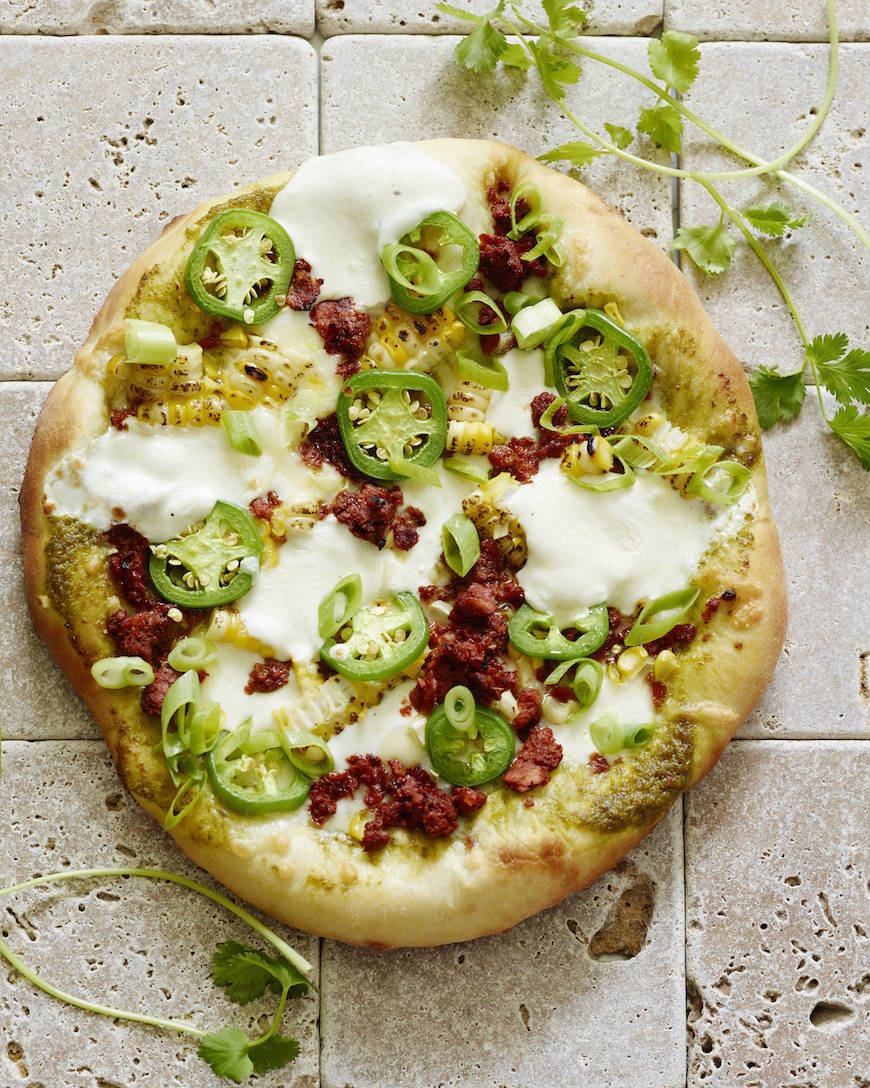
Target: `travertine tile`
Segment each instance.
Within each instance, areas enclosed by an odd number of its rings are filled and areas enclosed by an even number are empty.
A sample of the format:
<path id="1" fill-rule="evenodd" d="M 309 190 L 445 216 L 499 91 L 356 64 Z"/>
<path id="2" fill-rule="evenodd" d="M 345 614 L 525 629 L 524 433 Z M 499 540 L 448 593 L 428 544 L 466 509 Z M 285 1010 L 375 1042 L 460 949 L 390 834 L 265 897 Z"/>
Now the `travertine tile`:
<path id="1" fill-rule="evenodd" d="M 701 75 L 686 97 L 686 105 L 757 154 L 773 158 L 797 142 L 822 99 L 827 76 L 826 47 L 771 44 L 716 44 L 702 47 Z M 787 240 L 764 243 L 791 290 L 809 336 L 843 330 L 857 343 L 866 346 L 870 337 L 870 256 L 847 226 L 832 213 L 793 187 L 747 179 L 720 185 L 731 204 L 742 209 L 780 197 L 801 214 L 810 211 L 813 220 Z M 768 274 L 741 238 L 732 268 L 722 277 L 708 278 L 684 258 L 683 268 L 698 290 L 711 317 L 746 366 L 778 364 L 782 370 L 793 370 L 801 360 L 800 342 L 787 309 Z M 866 221 L 870 197 L 870 138 L 867 134 L 867 88 L 870 83 L 870 47 L 855 45 L 842 48 L 837 94 L 831 111 L 815 141 L 792 165 L 792 171 L 826 192 Z M 746 165 L 720 153 L 703 134 L 686 131 L 684 167 L 695 169 L 729 169 Z M 698 185 L 681 183 L 681 225 L 693 226 L 718 221 L 718 209 Z"/>
<path id="2" fill-rule="evenodd" d="M 115 879 L 60 884 L 2 901 L 0 933 L 15 951 L 61 988 L 120 1007 L 188 1021 L 209 1030 L 234 1024 L 253 1034 L 262 1029 L 275 1009 L 273 996 L 243 1008 L 231 1003 L 210 983 L 210 958 L 219 943 L 229 938 L 270 949 L 231 915 L 202 897 L 165 883 Z M 209 878 L 181 858 L 170 840 L 123 790 L 101 742 L 3 743 L 3 786 L 0 793 L 0 880 L 5 885 L 57 869 L 105 866 L 151 866 L 185 873 L 213 886 Z M 192 1037 L 105 1019 L 66 1006 L 39 992 L 4 963 L 0 972 L 0 1084 L 74 1088 L 139 1084 L 162 1088 L 215 1088 L 223 1084 L 198 1057 Z M 256 1080 L 272 1088 L 315 1088 L 318 1073 L 317 994 L 291 1000 L 283 1020 L 283 1033 L 300 1038 L 301 1056 L 292 1066 Z M 283 937 L 317 967 L 318 940 L 275 926 Z"/>
<path id="3" fill-rule="evenodd" d="M 36 417 L 50 388 L 50 383 L 0 382 L 0 426 L 5 442 L 4 455 L 0 463 L 0 602 L 4 619 L 0 644 L 0 665 L 4 678 L 0 693 L 0 719 L 5 738 L 90 737 L 98 733 L 93 720 L 70 687 L 31 625 L 24 596 L 18 505 L 18 496 Z"/>
<path id="4" fill-rule="evenodd" d="M 422 3 L 407 0 L 316 0 L 318 30 L 325 36 L 347 33 L 417 33 L 428 34 L 461 33 L 469 28 L 469 24 L 438 11 L 434 3 Z M 594 5 L 588 0 L 580 0 L 579 6 L 590 14 L 585 28 L 592 34 L 651 34 L 662 21 L 663 0 L 613 0 L 605 4 Z M 528 0 L 520 6 L 527 18 L 546 26 L 548 21 L 540 3 Z M 479 0 L 460 2 L 456 6 L 477 12 L 488 11 L 495 5 Z"/>
<path id="5" fill-rule="evenodd" d="M 95 34 L 170 33 L 177 32 L 210 34 L 261 33 L 268 32 L 309 36 L 314 32 L 314 0 L 261 0 L 256 4 L 216 3 L 212 0 L 100 0 L 96 3 L 86 0 L 7 0 L 0 12 L 0 32 L 26 34 Z"/>
<path id="6" fill-rule="evenodd" d="M 621 867 L 590 888 L 500 936 L 436 949 L 375 954 L 324 941 L 322 953 L 322 1088 L 401 1086 L 405 1088 L 519 1086 L 528 1088 L 589 1084 L 601 1088 L 676 1088 L 684 1084 L 683 925 L 681 814 L 678 805 L 654 835 L 631 855 Z M 655 905 L 645 944 L 634 958 L 592 959 L 589 944 L 626 888 L 637 906 L 650 894 L 650 881 Z"/>
<path id="7" fill-rule="evenodd" d="M 825 4 L 820 0 L 778 0 L 774 3 L 769 0 L 665 0 L 665 28 L 692 32 L 704 39 L 815 41 L 827 41 L 829 34 Z M 865 0 L 835 0 L 840 40 L 867 40 L 870 36 L 870 11 Z"/>
<path id="8" fill-rule="evenodd" d="M 719 766 L 687 798 L 686 855 L 689 1088 L 770 1088 L 792 1084 L 822 1088 L 862 1088 L 870 1074 L 870 905 L 867 859 L 869 743 L 739 742 L 728 748 Z"/>
<path id="9" fill-rule="evenodd" d="M 296 164 L 317 151 L 317 59 L 309 43 L 294 39 L 172 37 L 59 39 L 0 37 L 0 58 L 5 106 L 0 122 L 0 145 L 5 149 L 0 174 L 0 234 L 4 241 L 4 259 L 0 268 L 0 377 L 54 378 L 68 368 L 111 284 L 173 216 L 240 184 Z"/>
<path id="10" fill-rule="evenodd" d="M 482 80 L 457 65 L 453 52 L 457 37 L 392 36 L 342 37 L 327 41 L 322 48 L 321 148 L 324 153 L 354 145 L 445 136 L 503 139 L 535 155 L 579 135 L 542 91 L 537 77 L 500 73 Z M 629 173 L 612 160 L 599 160 L 583 172 L 583 179 L 655 242 L 665 247 L 672 235 L 669 181 L 649 172 Z M 633 85 L 618 75 L 588 68 L 567 99 L 589 124 L 601 126 L 602 122 L 631 123 L 642 99 Z M 601 42 L 608 52 L 626 63 L 645 64 L 647 41 L 614 39 Z"/>
<path id="11" fill-rule="evenodd" d="M 870 735 L 870 698 L 867 685 L 870 666 L 870 572 L 867 535 L 870 522 L 870 489 L 867 474 L 853 454 L 831 433 L 821 418 L 815 388 L 808 388 L 805 406 L 797 420 L 767 432 L 764 440 L 772 513 L 780 534 L 789 594 L 789 626 L 783 654 L 768 688 L 740 735 L 755 737 L 854 737 Z"/>

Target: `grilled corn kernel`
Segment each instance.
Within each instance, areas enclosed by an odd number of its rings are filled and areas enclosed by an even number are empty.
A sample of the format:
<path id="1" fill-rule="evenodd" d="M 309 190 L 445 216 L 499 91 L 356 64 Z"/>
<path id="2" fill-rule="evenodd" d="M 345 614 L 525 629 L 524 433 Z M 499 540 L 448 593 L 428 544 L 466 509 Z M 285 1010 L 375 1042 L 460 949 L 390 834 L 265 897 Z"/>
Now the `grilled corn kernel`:
<path id="1" fill-rule="evenodd" d="M 349 835 L 361 843 L 363 839 L 365 826 L 370 816 L 370 812 L 366 809 L 362 809 L 355 813 L 350 822 L 349 827 Z"/>
<path id="2" fill-rule="evenodd" d="M 625 323 L 616 302 L 610 301 L 605 304 L 603 308 L 605 313 L 616 323 L 623 327 L 624 327 Z"/>
<path id="3" fill-rule="evenodd" d="M 639 419 L 634 425 L 635 432 L 645 437 L 651 437 L 665 423 L 665 419 L 660 413 L 654 412 L 650 412 Z"/>
<path id="4" fill-rule="evenodd" d="M 636 676 L 644 669 L 648 661 L 649 655 L 646 649 L 641 645 L 624 650 L 617 659 L 617 666 L 621 678 L 626 679 Z"/>
<path id="5" fill-rule="evenodd" d="M 606 671 L 608 679 L 614 682 L 618 682 L 622 679 L 619 670 L 616 665 L 611 663 L 607 667 Z"/>
<path id="6" fill-rule="evenodd" d="M 248 337 L 244 329 L 240 325 L 234 324 L 221 332 L 221 344 L 230 347 L 235 347 L 246 348 L 248 345 Z"/>
<path id="7" fill-rule="evenodd" d="M 607 439 L 594 435 L 583 441 L 572 443 L 564 452 L 561 459 L 561 468 L 569 475 L 591 475 L 605 473 L 611 470 L 613 463 L 613 454 L 612 449 Z"/>
<path id="8" fill-rule="evenodd" d="M 675 654 L 670 650 L 664 650 L 656 656 L 654 664 L 654 676 L 656 680 L 665 680 L 669 678 L 677 671 L 678 665 L 678 660 Z"/>
<path id="9" fill-rule="evenodd" d="M 446 448 L 450 453 L 471 454 L 484 454 L 489 453 L 495 444 L 496 434 L 492 426 L 484 422 L 450 420 L 447 427 Z"/>

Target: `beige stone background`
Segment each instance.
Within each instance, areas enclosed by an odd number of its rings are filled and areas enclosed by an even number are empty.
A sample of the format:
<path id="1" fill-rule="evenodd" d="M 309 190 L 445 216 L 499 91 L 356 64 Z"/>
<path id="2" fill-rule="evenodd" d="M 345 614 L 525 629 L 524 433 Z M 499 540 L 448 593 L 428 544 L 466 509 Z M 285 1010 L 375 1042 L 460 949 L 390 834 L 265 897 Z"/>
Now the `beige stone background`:
<path id="1" fill-rule="evenodd" d="M 785 650 L 768 693 L 713 772 L 617 870 L 586 891 L 502 936 L 436 950 L 373 955 L 293 933 L 289 937 L 318 966 L 320 992 L 290 1006 L 284 1027 L 303 1043 L 298 1062 L 257 1082 L 270 1088 L 577 1086 L 620 1088 L 870 1088 L 870 878 L 867 774 L 870 769 L 869 478 L 825 430 L 810 396 L 800 420 L 765 437 L 770 483 L 789 578 L 791 617 Z M 536 154 L 573 132 L 531 80 L 502 75 L 483 84 L 453 66 L 456 23 L 418 0 L 242 0 L 0 0 L 0 358 L 2 665 L 3 768 L 0 783 L 0 883 L 72 866 L 149 864 L 190 871 L 123 792 L 92 724 L 23 618 L 16 502 L 30 435 L 51 381 L 64 371 L 114 278 L 172 214 L 252 178 L 350 144 L 439 134 L 506 138 Z M 244 936 L 232 920 L 180 890 L 118 882 L 64 887 L 0 903 L 0 934 L 59 984 L 92 997 L 205 1025 L 262 1023 L 269 1003 L 241 1010 L 218 998 L 206 977 L 215 940 Z M 693 31 L 706 42 L 692 106 L 768 157 L 790 144 L 820 102 L 827 70 L 822 0 L 663 0 L 600 0 L 589 25 L 602 50 L 643 67 L 649 35 L 665 26 Z M 184 1039 L 60 1007 L 5 966 L 0 969 L 0 1088 L 197 1088 L 218 1083 Z M 870 221 L 870 7 L 866 0 L 838 0 L 843 47 L 839 97 L 821 134 L 792 167 Z M 812 334 L 843 329 L 868 347 L 869 263 L 839 222 L 814 209 L 810 227 L 770 249 L 791 282 Z M 689 273 L 715 320 L 748 367 L 798 361 L 797 339 L 765 273 L 741 250 L 729 276 L 715 281 Z M 698 193 L 603 160 L 588 170 L 588 180 L 657 245 L 667 246 L 677 225 L 705 222 L 712 214 Z M 570 101 L 588 121 L 632 123 L 643 99 L 632 82 L 588 66 Z M 719 153 L 693 133 L 686 141 L 685 162 L 705 166 L 720 162 Z"/>

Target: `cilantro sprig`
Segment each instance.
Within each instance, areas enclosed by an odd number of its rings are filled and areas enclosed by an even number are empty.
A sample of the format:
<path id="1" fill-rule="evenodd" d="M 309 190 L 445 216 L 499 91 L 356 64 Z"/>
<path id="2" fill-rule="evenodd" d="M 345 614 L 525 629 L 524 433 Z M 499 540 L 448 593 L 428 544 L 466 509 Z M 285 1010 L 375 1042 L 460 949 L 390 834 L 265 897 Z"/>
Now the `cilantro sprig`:
<path id="1" fill-rule="evenodd" d="M 214 901 L 241 919 L 276 948 L 278 956 L 269 956 L 253 947 L 231 940 L 222 943 L 212 959 L 212 980 L 237 1004 L 246 1004 L 263 996 L 267 989 L 279 995 L 278 1007 L 267 1031 L 253 1040 L 239 1028 L 228 1026 L 214 1032 L 206 1032 L 188 1023 L 105 1006 L 62 991 L 42 978 L 0 939 L 0 956 L 36 987 L 67 1004 L 107 1017 L 141 1023 L 193 1036 L 199 1039 L 198 1054 L 219 1076 L 240 1084 L 252 1074 L 281 1068 L 296 1058 L 301 1050 L 298 1041 L 278 1034 L 287 999 L 304 993 L 310 985 L 305 973 L 312 971 L 311 965 L 270 929 L 226 897 L 190 878 L 162 870 L 131 868 L 111 868 L 56 872 L 0 889 L 0 897 L 24 891 L 34 887 L 60 881 L 124 876 L 163 880 L 185 887 Z"/>
<path id="2" fill-rule="evenodd" d="M 544 90 L 585 139 L 560 144 L 539 156 L 543 162 L 560 162 L 580 171 L 602 156 L 615 156 L 638 167 L 700 184 L 718 207 L 718 220 L 680 228 L 672 244 L 708 276 L 723 275 L 732 264 L 741 237 L 772 277 L 789 310 L 804 348 L 799 367 L 763 366 L 749 379 L 762 428 L 794 419 L 804 406 L 807 369 L 815 383 L 822 415 L 834 434 L 852 450 L 866 469 L 870 466 L 870 351 L 849 345 L 843 333 L 808 338 L 788 287 L 765 248 L 805 226 L 810 217 L 779 198 L 741 209 L 730 206 L 716 183 L 765 175 L 797 189 L 835 213 L 870 251 L 870 236 L 855 216 L 830 196 L 784 168 L 815 138 L 830 108 L 836 88 L 838 45 L 835 0 L 826 0 L 830 32 L 830 67 L 825 95 L 807 129 L 791 147 L 771 161 L 751 153 L 693 112 L 679 97 L 695 85 L 702 56 L 695 36 L 670 29 L 648 43 L 648 72 L 642 72 L 591 47 L 583 37 L 587 14 L 568 0 L 542 0 L 547 24 L 535 22 L 523 13 L 519 0 L 500 0 L 496 7 L 481 16 L 444 2 L 437 5 L 441 11 L 475 25 L 473 31 L 456 46 L 457 61 L 481 75 L 501 65 L 524 73 L 536 70 Z M 641 106 L 633 128 L 626 123 L 605 122 L 603 134 L 587 124 L 568 106 L 567 90 L 580 79 L 582 60 L 612 68 L 640 83 L 653 97 Z M 693 171 L 678 166 L 686 123 L 697 128 L 744 164 L 735 170 Z M 653 146 L 671 154 L 670 164 L 630 150 L 637 139 L 640 148 Z M 829 416 L 822 395 L 824 388 L 836 398 L 836 410 Z"/>

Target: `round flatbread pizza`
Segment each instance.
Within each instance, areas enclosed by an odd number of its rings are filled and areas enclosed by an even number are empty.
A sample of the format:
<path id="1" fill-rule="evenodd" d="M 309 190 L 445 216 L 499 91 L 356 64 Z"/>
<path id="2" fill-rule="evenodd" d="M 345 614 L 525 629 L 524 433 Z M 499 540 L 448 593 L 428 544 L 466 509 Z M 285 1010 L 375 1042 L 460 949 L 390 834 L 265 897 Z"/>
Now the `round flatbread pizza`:
<path id="1" fill-rule="evenodd" d="M 250 903 L 303 930 L 372 947 L 442 944 L 502 930 L 595 880 L 656 826 L 673 802 L 708 771 L 764 690 L 782 645 L 786 618 L 784 579 L 753 401 L 743 372 L 674 264 L 582 184 L 497 141 L 442 140 L 350 150 L 312 160 L 178 217 L 114 285 L 70 371 L 55 385 L 37 424 L 21 498 L 28 603 L 35 626 L 98 722 L 127 788 L 190 857 Z"/>

